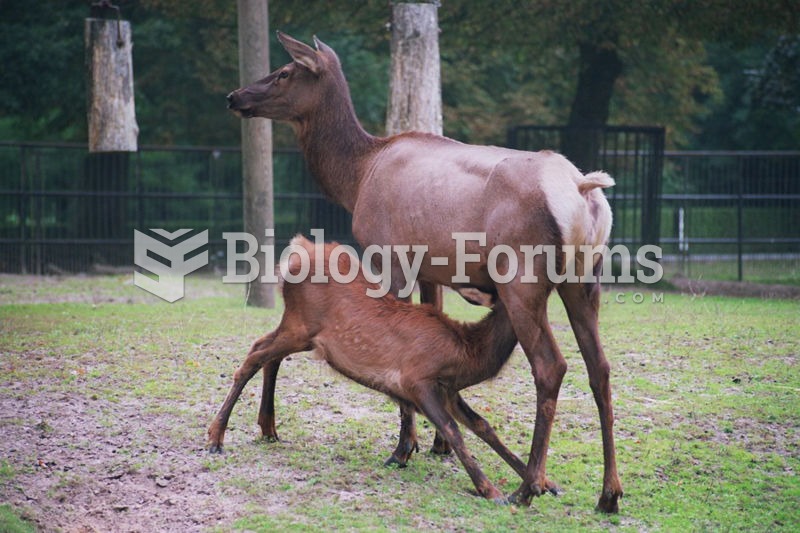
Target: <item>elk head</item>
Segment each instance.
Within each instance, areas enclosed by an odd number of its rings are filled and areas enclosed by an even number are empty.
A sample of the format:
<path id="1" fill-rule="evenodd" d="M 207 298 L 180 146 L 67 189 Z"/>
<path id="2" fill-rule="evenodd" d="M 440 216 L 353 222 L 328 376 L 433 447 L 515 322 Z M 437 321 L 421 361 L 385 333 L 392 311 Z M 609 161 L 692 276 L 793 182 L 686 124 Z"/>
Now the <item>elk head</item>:
<path id="1" fill-rule="evenodd" d="M 280 43 L 289 54 L 293 61 L 277 69 L 265 77 L 247 86 L 235 90 L 227 96 L 228 108 L 243 118 L 261 117 L 271 119 L 287 121 L 296 121 L 309 114 L 323 101 L 324 85 L 326 80 L 332 73 L 341 72 L 339 61 L 334 51 L 314 36 L 315 49 L 285 34 L 278 31 L 277 36 Z"/>

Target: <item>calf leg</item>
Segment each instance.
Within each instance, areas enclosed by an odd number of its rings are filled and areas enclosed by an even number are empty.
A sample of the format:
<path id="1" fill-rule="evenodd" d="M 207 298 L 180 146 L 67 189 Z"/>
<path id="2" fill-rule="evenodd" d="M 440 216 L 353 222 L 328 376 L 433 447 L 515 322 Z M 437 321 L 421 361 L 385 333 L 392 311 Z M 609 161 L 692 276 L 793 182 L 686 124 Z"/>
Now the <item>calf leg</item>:
<path id="1" fill-rule="evenodd" d="M 385 466 L 397 465 L 402 468 L 407 466 L 407 462 L 413 452 L 418 452 L 419 448 L 417 438 L 415 422 L 415 410 L 414 406 L 405 402 L 400 402 L 400 408 L 401 426 L 399 440 L 397 447 L 390 458 L 385 462 Z"/>
<path id="2" fill-rule="evenodd" d="M 420 299 L 421 303 L 427 303 L 431 305 L 439 311 L 443 311 L 443 291 L 441 285 L 423 281 L 419 281 L 418 284 L 420 292 Z M 434 439 L 430 452 L 439 455 L 448 455 L 452 452 L 452 448 L 449 443 L 440 433 L 437 428 Z"/>
<path id="3" fill-rule="evenodd" d="M 456 393 L 455 398 L 451 400 L 451 405 L 452 411 L 457 420 L 466 426 L 474 433 L 485 442 L 524 480 L 526 470 L 526 465 L 521 459 L 504 445 L 488 422 L 469 407 L 460 394 Z"/>
<path id="4" fill-rule="evenodd" d="M 248 381 L 252 378 L 259 369 L 274 362 L 279 361 L 290 354 L 309 349 L 308 339 L 298 338 L 290 334 L 281 334 L 281 330 L 279 329 L 257 340 L 251 348 L 244 362 L 234 373 L 234 382 L 223 404 L 208 430 L 208 448 L 211 453 L 222 453 L 224 434 L 232 409 Z"/>
<path id="5" fill-rule="evenodd" d="M 617 471 L 613 430 L 614 419 L 610 381 L 610 365 L 604 354 L 598 332 L 598 319 L 600 288 L 598 284 L 575 285 L 566 283 L 559 288 L 559 293 L 565 305 L 575 336 L 588 371 L 590 384 L 599 413 L 603 446 L 604 466 L 603 489 L 597 505 L 598 510 L 609 513 L 618 513 L 618 499 L 624 495 Z"/>
<path id="6" fill-rule="evenodd" d="M 427 418 L 434 424 L 441 434 L 450 444 L 470 476 L 477 491 L 482 497 L 502 503 L 506 502 L 505 497 L 489 480 L 481 470 L 473 457 L 467 450 L 457 424 L 445 407 L 445 398 L 434 384 L 416 384 L 418 405 Z"/>
<path id="7" fill-rule="evenodd" d="M 258 423 L 262 432 L 262 438 L 270 442 L 279 441 L 275 424 L 275 415 L 274 400 L 276 381 L 281 362 L 281 360 L 275 360 L 263 366 L 263 382 L 262 393 L 258 417 Z"/>

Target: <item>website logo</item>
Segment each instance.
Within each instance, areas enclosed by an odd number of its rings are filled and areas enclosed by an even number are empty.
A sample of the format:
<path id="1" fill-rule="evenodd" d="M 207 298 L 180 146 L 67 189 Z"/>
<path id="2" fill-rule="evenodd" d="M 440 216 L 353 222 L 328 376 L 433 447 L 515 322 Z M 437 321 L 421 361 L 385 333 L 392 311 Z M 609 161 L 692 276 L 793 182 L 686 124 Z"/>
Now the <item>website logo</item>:
<path id="1" fill-rule="evenodd" d="M 174 302 L 184 297 L 184 276 L 208 264 L 208 250 L 204 251 L 187 258 L 189 254 L 208 244 L 208 230 L 186 237 L 192 229 L 182 229 L 172 232 L 161 229 L 148 230 L 164 239 L 159 239 L 134 229 L 134 263 L 147 273 L 134 271 L 134 284 L 168 302 Z"/>

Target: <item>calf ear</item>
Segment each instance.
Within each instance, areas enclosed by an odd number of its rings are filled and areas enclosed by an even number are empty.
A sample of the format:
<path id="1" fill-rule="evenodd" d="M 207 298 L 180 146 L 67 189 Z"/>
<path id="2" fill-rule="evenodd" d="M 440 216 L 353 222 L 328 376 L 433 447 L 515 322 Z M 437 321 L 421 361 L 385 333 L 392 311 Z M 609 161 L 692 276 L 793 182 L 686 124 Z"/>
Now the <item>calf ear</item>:
<path id="1" fill-rule="evenodd" d="M 295 39 L 288 35 L 278 31 L 277 34 L 278 40 L 296 63 L 303 66 L 316 75 L 318 75 L 321 69 L 321 64 L 315 50 L 309 46 Z"/>

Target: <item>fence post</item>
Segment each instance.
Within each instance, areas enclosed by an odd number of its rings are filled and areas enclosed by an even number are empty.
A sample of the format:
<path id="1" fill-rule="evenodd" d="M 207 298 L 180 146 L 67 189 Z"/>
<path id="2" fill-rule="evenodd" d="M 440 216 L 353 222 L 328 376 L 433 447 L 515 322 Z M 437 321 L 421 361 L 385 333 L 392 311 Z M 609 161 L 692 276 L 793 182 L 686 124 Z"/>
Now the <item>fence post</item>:
<path id="1" fill-rule="evenodd" d="M 20 270 L 21 274 L 28 274 L 28 269 L 27 265 L 28 245 L 26 237 L 27 218 L 28 214 L 27 212 L 29 197 L 27 184 L 28 180 L 27 174 L 27 152 L 26 148 L 23 144 L 20 148 L 20 185 L 19 208 L 20 226 L 19 230 L 20 240 Z"/>
<path id="2" fill-rule="evenodd" d="M 257 238 L 260 246 L 274 246 L 274 237 L 266 237 L 266 230 L 274 230 L 273 173 L 272 150 L 272 121 L 264 118 L 253 118 L 241 121 L 244 218 L 244 230 Z M 239 0 L 237 4 L 238 22 L 240 85 L 246 86 L 269 73 L 269 43 L 268 0 Z M 247 285 L 247 304 L 256 307 L 275 308 L 274 285 L 260 282 L 260 276 Z M 263 276 L 275 266 L 266 264 L 264 253 L 256 255 L 260 272 Z"/>
<path id="3" fill-rule="evenodd" d="M 739 169 L 737 197 L 737 269 L 738 281 L 743 281 L 743 240 L 744 236 L 743 225 L 743 192 L 745 175 L 744 177 L 744 166 L 742 158 L 739 158 Z"/>

